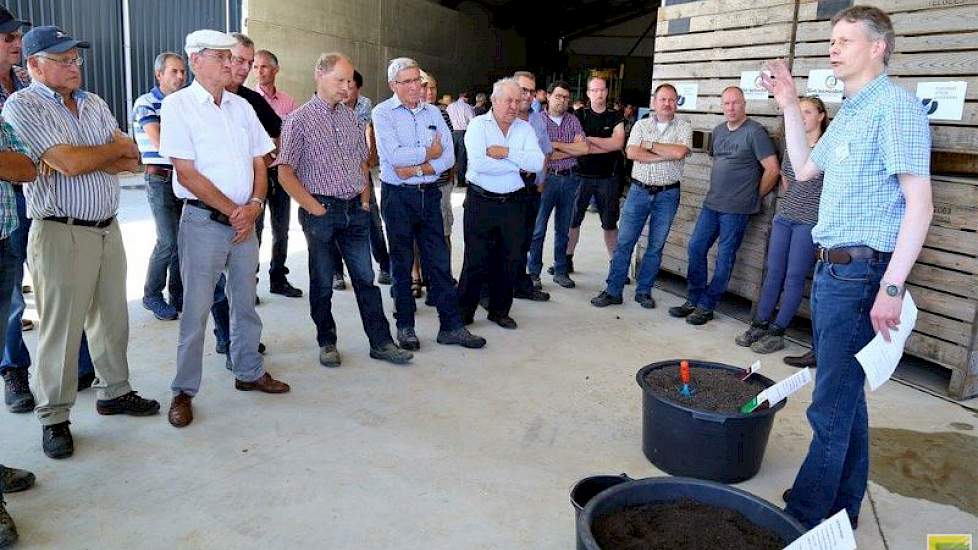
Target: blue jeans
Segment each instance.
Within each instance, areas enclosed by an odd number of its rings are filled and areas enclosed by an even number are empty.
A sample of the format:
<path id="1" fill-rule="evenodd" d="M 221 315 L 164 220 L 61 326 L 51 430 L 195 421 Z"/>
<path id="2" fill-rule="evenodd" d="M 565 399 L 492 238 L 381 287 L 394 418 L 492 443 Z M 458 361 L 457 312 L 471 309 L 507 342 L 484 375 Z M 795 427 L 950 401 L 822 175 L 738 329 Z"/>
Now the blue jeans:
<path id="1" fill-rule="evenodd" d="M 857 518 L 866 488 L 869 469 L 869 439 L 868 418 L 864 387 L 865 374 L 854 356 L 875 336 L 869 314 L 879 290 L 879 284 L 888 263 L 874 260 L 857 260 L 845 265 L 819 262 L 816 267 L 811 299 L 814 327 L 814 341 L 817 364 L 814 393 L 807 414 L 814 435 L 807 455 L 796 477 L 786 510 L 809 529 L 844 508 L 851 518 Z"/>
<path id="2" fill-rule="evenodd" d="M 299 210 L 299 220 L 306 238 L 309 252 L 310 289 L 309 294 L 311 316 L 316 326 L 318 347 L 337 344 L 336 324 L 331 309 L 332 285 L 335 266 L 332 251 L 338 248 L 347 264 L 363 327 L 372 348 L 380 348 L 392 341 L 389 324 L 384 313 L 380 290 L 374 283 L 374 274 L 371 261 L 370 238 L 371 214 L 361 209 L 359 196 L 349 200 L 316 195 L 316 199 L 327 208 L 324 216 L 313 216 L 304 209 Z"/>
<path id="3" fill-rule="evenodd" d="M 770 321 L 780 296 L 781 306 L 774 324 L 781 328 L 786 328 L 794 316 L 802 300 L 806 277 L 811 273 L 815 262 L 816 248 L 811 236 L 813 225 L 801 223 L 776 215 L 773 220 L 768 249 L 766 272 L 758 305 L 755 315 L 758 320 Z"/>
<path id="4" fill-rule="evenodd" d="M 652 194 L 638 183 L 633 183 L 630 187 L 620 218 L 618 240 L 611 262 L 605 290 L 610 296 L 621 297 L 635 247 L 647 220 L 649 225 L 649 232 L 646 251 L 643 256 L 637 279 L 636 295 L 650 293 L 661 264 L 662 251 L 679 205 L 680 191 L 679 187 Z"/>
<path id="5" fill-rule="evenodd" d="M 385 222 L 391 258 L 392 292 L 395 304 L 395 319 L 398 328 L 413 328 L 416 306 L 411 289 L 412 280 L 411 273 L 414 257 L 414 243 L 418 246 L 422 269 L 427 279 L 430 294 L 438 312 L 441 330 L 451 331 L 463 326 L 459 310 L 449 262 L 449 253 L 445 237 L 440 203 L 442 189 L 435 187 L 420 190 L 416 187 L 398 186 L 383 183 L 380 209 Z"/>
<path id="6" fill-rule="evenodd" d="M 26 201 L 22 192 L 15 192 L 19 225 L 8 238 L 9 243 L 7 254 L 14 263 L 12 284 L 10 294 L 9 316 L 3 315 L 8 319 L 4 333 L 4 348 L 2 362 L 0 362 L 0 373 L 9 368 L 27 368 L 31 366 L 31 356 L 23 338 L 21 323 L 26 306 L 22 290 L 25 264 L 27 256 L 27 241 L 32 221 L 26 215 Z M 85 333 L 83 331 L 79 354 L 78 371 L 79 376 L 94 373 L 94 368 L 91 358 Z"/>
<path id="7" fill-rule="evenodd" d="M 741 244 L 749 218 L 747 214 L 722 213 L 703 206 L 690 239 L 688 247 L 688 268 L 687 277 L 688 285 L 687 302 L 706 310 L 713 310 L 721 298 L 729 282 L 738 250 Z M 708 251 L 718 240 L 718 249 L 713 277 L 707 286 L 708 271 L 707 258 Z"/>
<path id="8" fill-rule="evenodd" d="M 179 260 L 177 246 L 177 235 L 183 204 L 174 194 L 172 189 L 171 178 L 147 173 L 145 177 L 147 196 L 155 223 L 157 239 L 149 261 L 144 288 L 144 300 L 150 298 L 162 298 L 163 287 L 168 287 L 171 304 L 182 304 L 183 287 L 179 272 Z"/>
<path id="9" fill-rule="evenodd" d="M 18 265 L 22 267 L 24 262 L 15 252 L 11 236 L 0 239 L 0 333 L 5 333 L 7 328 L 5 324 L 8 320 L 15 277 Z M 20 329 L 18 321 L 18 329 Z"/>
<path id="10" fill-rule="evenodd" d="M 390 256 L 388 250 L 387 243 L 383 231 L 383 227 L 378 204 L 374 190 L 372 177 L 368 177 L 368 181 L 371 186 L 370 203 L 371 210 L 370 214 L 371 218 L 370 235 L 370 247 L 374 259 L 378 264 L 380 271 L 390 274 Z M 342 257 L 337 246 L 332 250 L 333 258 L 333 264 L 335 268 L 335 273 L 342 277 L 344 272 L 343 268 Z"/>
<path id="11" fill-rule="evenodd" d="M 532 275 L 539 276 L 542 270 L 543 247 L 550 215 L 555 211 L 554 230 L 554 274 L 567 274 L 566 252 L 569 238 L 568 234 L 575 209 L 580 182 L 578 176 L 572 173 L 566 176 L 547 174 L 534 229 L 527 265 L 528 272 Z"/>
<path id="12" fill-rule="evenodd" d="M 269 272 L 269 283 L 276 283 L 285 282 L 289 271 L 286 265 L 288 249 L 288 235 L 291 212 L 291 198 L 278 182 L 277 169 L 269 169 L 268 176 L 267 211 L 270 217 L 272 236 L 272 251 Z M 256 221 L 256 230 L 260 246 L 264 225 L 265 213 L 263 212 Z"/>

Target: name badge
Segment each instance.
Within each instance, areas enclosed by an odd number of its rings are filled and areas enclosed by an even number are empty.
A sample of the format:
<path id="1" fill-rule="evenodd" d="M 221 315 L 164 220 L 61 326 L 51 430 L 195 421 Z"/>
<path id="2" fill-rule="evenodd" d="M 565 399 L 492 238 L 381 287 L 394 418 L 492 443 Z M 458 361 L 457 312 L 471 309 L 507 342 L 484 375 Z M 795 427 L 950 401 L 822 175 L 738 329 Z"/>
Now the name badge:
<path id="1" fill-rule="evenodd" d="M 835 156 L 838 163 L 848 158 L 850 151 L 848 142 L 844 142 L 837 145 L 835 149 Z"/>

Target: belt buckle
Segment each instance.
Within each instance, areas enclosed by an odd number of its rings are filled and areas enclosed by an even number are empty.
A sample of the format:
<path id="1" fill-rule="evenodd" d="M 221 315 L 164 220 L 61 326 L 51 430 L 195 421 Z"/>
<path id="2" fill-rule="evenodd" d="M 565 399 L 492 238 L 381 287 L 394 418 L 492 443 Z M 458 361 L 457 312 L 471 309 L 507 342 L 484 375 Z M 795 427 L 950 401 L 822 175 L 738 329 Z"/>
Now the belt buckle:
<path id="1" fill-rule="evenodd" d="M 825 263 L 829 263 L 828 256 L 828 249 L 824 247 L 819 247 L 817 254 L 817 260 Z"/>

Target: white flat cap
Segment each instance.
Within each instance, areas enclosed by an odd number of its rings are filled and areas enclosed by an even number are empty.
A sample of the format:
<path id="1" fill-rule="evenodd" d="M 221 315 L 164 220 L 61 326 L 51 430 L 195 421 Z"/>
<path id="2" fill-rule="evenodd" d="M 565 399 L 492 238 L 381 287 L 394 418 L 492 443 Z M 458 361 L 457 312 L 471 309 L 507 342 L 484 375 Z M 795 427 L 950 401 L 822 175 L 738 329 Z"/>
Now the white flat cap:
<path id="1" fill-rule="evenodd" d="M 215 30 L 206 29 L 193 32 L 187 35 L 185 43 L 185 51 L 188 56 L 206 49 L 223 50 L 228 50 L 237 45 L 237 40 L 229 34 Z"/>

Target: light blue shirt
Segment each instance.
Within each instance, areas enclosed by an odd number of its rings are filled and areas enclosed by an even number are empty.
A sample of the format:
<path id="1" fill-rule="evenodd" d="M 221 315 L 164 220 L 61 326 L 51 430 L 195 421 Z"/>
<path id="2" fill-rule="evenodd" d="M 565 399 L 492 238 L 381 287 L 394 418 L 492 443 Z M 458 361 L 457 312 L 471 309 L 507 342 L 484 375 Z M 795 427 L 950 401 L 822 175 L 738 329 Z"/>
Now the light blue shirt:
<path id="1" fill-rule="evenodd" d="M 812 232 L 813 241 L 824 247 L 865 246 L 884 252 L 893 252 L 906 206 L 897 175 L 907 174 L 930 177 L 931 136 L 926 112 L 918 99 L 882 74 L 868 84 L 853 97 L 845 99 L 838 113 L 812 152 L 811 159 L 824 173 L 823 191 L 820 200 L 818 222 Z"/>
<path id="2" fill-rule="evenodd" d="M 508 193 L 522 189 L 525 185 L 519 174 L 520 170 L 537 173 L 543 169 L 544 155 L 540 148 L 537 134 L 529 123 L 518 118 L 509 127 L 508 132 L 504 135 L 491 110 L 487 113 L 476 117 L 470 121 L 464 139 L 468 161 L 466 176 L 467 180 L 490 192 L 497 193 Z M 503 159 L 496 159 L 486 154 L 489 146 L 500 146 L 508 148 L 508 156 Z"/>
<path id="3" fill-rule="evenodd" d="M 380 165 L 380 175 L 382 182 L 392 185 L 434 183 L 440 174 L 452 168 L 455 162 L 452 132 L 448 127 L 439 109 L 433 105 L 422 103 L 414 110 L 408 109 L 395 95 L 376 106 L 372 112 L 373 123 Z M 441 156 L 429 161 L 436 174 L 415 176 L 405 179 L 398 178 L 394 168 L 419 165 L 425 162 L 426 150 L 432 143 L 437 132 L 443 149 Z"/>
<path id="4" fill-rule="evenodd" d="M 546 122 L 540 117 L 544 116 L 537 113 L 531 112 L 528 121 L 535 132 L 537 137 L 538 143 L 544 155 L 551 155 L 553 148 L 547 131 Z M 538 185 L 544 184 L 546 173 L 545 166 L 537 172 L 535 183 Z"/>

